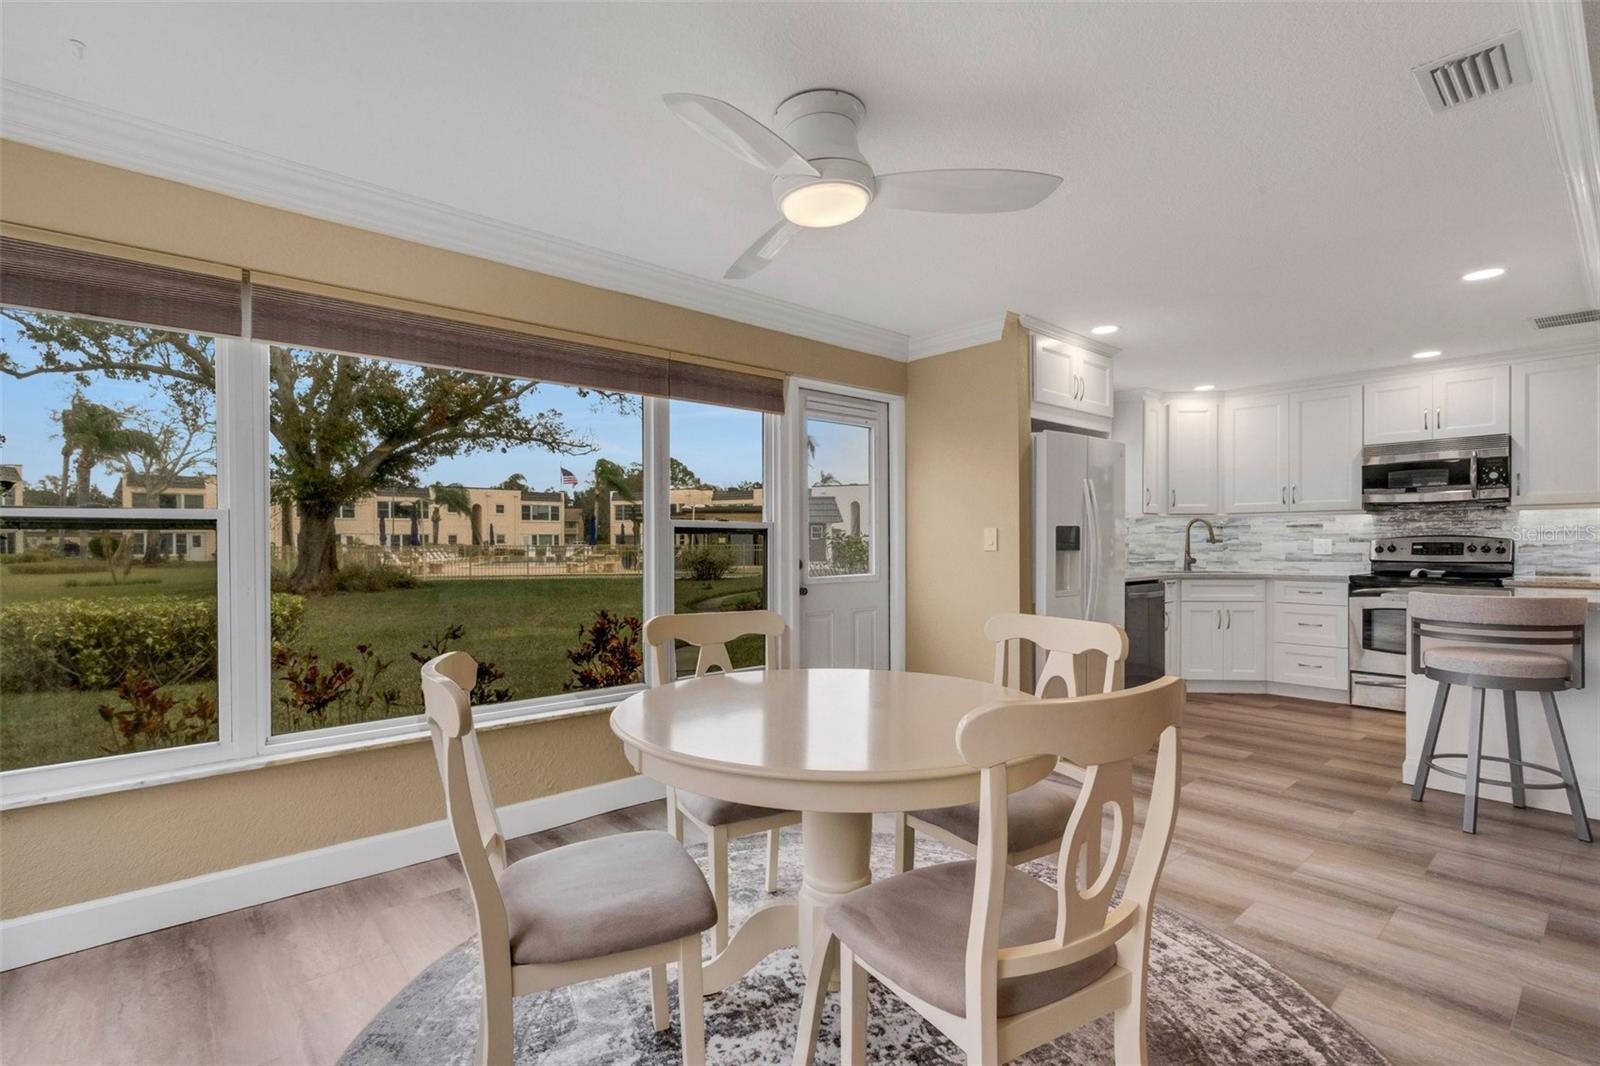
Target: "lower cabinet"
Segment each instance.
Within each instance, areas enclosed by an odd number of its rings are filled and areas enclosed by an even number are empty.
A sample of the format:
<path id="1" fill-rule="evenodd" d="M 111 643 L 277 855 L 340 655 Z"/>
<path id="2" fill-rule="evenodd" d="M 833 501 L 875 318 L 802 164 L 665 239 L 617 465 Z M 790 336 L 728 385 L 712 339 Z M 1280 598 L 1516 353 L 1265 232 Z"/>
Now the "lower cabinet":
<path id="1" fill-rule="evenodd" d="M 1190 680 L 1230 681 L 1266 681 L 1265 604 L 1232 601 L 1186 602 L 1181 610 L 1183 620 L 1181 640 L 1182 676 Z"/>
<path id="2" fill-rule="evenodd" d="M 1284 684 L 1344 690 L 1348 685 L 1348 667 L 1346 648 L 1278 643 L 1274 645 L 1272 680 Z"/>

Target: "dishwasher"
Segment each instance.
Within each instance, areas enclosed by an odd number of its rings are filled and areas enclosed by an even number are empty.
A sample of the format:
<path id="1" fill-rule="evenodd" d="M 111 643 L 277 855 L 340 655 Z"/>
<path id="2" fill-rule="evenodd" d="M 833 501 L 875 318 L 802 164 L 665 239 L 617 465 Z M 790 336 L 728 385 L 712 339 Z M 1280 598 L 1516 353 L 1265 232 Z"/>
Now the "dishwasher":
<path id="1" fill-rule="evenodd" d="M 1165 651 L 1166 642 L 1165 593 L 1163 582 L 1159 580 L 1128 581 L 1125 586 L 1125 627 L 1129 641 L 1129 654 L 1125 667 L 1125 687 L 1131 688 L 1151 682 L 1166 674 Z"/>

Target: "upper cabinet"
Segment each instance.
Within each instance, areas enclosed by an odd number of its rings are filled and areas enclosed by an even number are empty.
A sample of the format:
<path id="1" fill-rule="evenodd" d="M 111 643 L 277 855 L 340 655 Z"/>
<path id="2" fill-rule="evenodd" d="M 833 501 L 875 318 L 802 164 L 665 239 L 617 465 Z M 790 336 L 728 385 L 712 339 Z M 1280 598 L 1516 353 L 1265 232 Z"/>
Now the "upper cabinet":
<path id="1" fill-rule="evenodd" d="M 1512 367 L 1510 383 L 1513 487 L 1511 503 L 1516 506 L 1600 504 L 1600 354 L 1591 353 L 1519 363 Z"/>
<path id="2" fill-rule="evenodd" d="M 1508 365 L 1443 370 L 1385 379 L 1365 386 L 1364 442 L 1369 445 L 1446 438 L 1509 433 L 1510 426 L 1509 371 Z"/>
<path id="3" fill-rule="evenodd" d="M 1211 514 L 1219 511 L 1218 440 L 1218 403 L 1207 396 L 1187 396 L 1171 400 L 1167 405 L 1167 512 L 1173 514 Z"/>
<path id="4" fill-rule="evenodd" d="M 1109 421 L 1113 413 L 1113 389 L 1111 359 L 1107 356 L 1068 342 L 1035 335 L 1032 342 L 1032 399 L 1035 404 L 1072 414 Z M 1066 422 L 1081 422 L 1078 418 L 1067 417 Z"/>
<path id="5" fill-rule="evenodd" d="M 1348 386 L 1284 394 L 1250 395 L 1227 398 L 1222 409 L 1221 448 L 1225 512 L 1232 513 L 1360 510 L 1360 455 L 1362 436 L 1362 387 Z"/>
<path id="6" fill-rule="evenodd" d="M 1125 393 L 1117 398 L 1110 439 L 1123 442 L 1125 450 L 1125 510 L 1127 515 L 1165 514 L 1167 507 L 1166 470 L 1166 405 L 1157 395 L 1150 393 Z"/>

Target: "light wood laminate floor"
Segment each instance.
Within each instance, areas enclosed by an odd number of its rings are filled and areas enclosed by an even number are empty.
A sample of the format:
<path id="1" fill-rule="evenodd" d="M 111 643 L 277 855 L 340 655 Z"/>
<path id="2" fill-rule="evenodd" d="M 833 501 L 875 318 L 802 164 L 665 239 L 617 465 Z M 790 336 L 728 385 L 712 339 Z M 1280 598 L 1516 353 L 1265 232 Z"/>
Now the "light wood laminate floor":
<path id="1" fill-rule="evenodd" d="M 1600 850 L 1574 840 L 1567 816 L 1485 803 L 1476 837 L 1459 832 L 1460 799 L 1437 792 L 1419 806 L 1398 779 L 1404 744 L 1402 716 L 1267 696 L 1192 696 L 1185 723 L 1184 783 L 1178 829 L 1158 901 L 1221 932 L 1287 971 L 1400 1063 L 1587 1062 L 1600 1061 Z M 471 933 L 470 911 L 459 869 L 451 860 L 439 860 L 24 967 L 0 976 L 0 1061 L 7 1063 L 328 1063 L 409 978 Z M 646 805 L 511 842 L 512 859 L 577 839 L 663 825 L 661 805 Z"/>

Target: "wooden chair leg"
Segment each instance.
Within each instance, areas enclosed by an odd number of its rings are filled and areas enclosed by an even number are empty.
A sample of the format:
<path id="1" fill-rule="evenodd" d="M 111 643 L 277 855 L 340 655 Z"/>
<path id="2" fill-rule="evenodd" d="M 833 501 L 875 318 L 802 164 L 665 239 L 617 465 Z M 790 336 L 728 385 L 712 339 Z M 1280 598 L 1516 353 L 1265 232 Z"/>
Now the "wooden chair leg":
<path id="1" fill-rule="evenodd" d="M 713 951 L 718 954 L 727 947 L 729 940 L 729 877 L 728 836 L 725 828 L 715 827 L 709 832 L 708 849 L 712 877 L 711 887 L 717 910 L 717 920 L 713 933 Z"/>
<path id="2" fill-rule="evenodd" d="M 1502 692 L 1506 730 L 1509 777 L 1514 807 L 1519 808 L 1526 808 L 1526 794 L 1524 784 L 1524 772 L 1521 763 L 1520 724 L 1515 690 L 1505 688 Z"/>
<path id="3" fill-rule="evenodd" d="M 1426 730 L 1418 765 L 1415 774 L 1415 781 L 1412 792 L 1412 800 L 1419 802 L 1423 800 L 1445 708 L 1451 686 L 1444 682 L 1438 682 L 1435 699 Z"/>
<path id="4" fill-rule="evenodd" d="M 859 965 L 851 951 L 841 946 L 839 963 L 841 975 L 840 1003 L 841 1011 L 840 1066 L 866 1066 L 867 995 L 868 974 Z"/>
<path id="5" fill-rule="evenodd" d="M 668 993 L 666 964 L 658 964 L 650 968 L 652 1019 L 656 1031 L 660 1032 L 670 1028 L 671 1022 Z"/>
<path id="6" fill-rule="evenodd" d="M 1462 826 L 1465 833 L 1474 834 L 1476 830 L 1485 696 L 1485 689 L 1476 687 L 1471 690 L 1471 699 L 1467 740 L 1468 744 Z"/>
<path id="7" fill-rule="evenodd" d="M 778 872 L 780 857 L 780 829 L 770 829 L 767 834 L 766 889 L 767 893 L 776 893 L 778 889 Z"/>
<path id="8" fill-rule="evenodd" d="M 805 985 L 793 1057 L 794 1066 L 813 1066 L 820 1028 L 823 1006 L 839 952 L 839 942 L 831 933 L 824 931 L 811 951 L 811 961 L 805 976 Z"/>
<path id="9" fill-rule="evenodd" d="M 1141 983 L 1136 980 L 1139 985 L 1128 1004 L 1115 1010 L 1113 1016 L 1114 1060 L 1120 1066 L 1144 1066 L 1148 1062 L 1145 1026 L 1145 998 Z"/>
<path id="10" fill-rule="evenodd" d="M 667 825 L 667 831 L 682 844 L 684 838 L 684 831 L 682 810 L 678 807 L 675 789 L 667 788 L 665 794 Z"/>
<path id="11" fill-rule="evenodd" d="M 474 1059 L 476 1066 L 511 1066 L 513 1055 L 512 983 L 509 962 L 504 967 L 484 966 L 484 993 L 480 1010 L 480 1024 Z"/>
<path id="12" fill-rule="evenodd" d="M 1560 718 L 1554 692 L 1542 691 L 1541 695 L 1548 725 L 1563 780 L 1565 784 L 1571 813 L 1579 839 L 1587 843 L 1593 843 L 1593 836 L 1589 825 L 1578 779 Z"/>
<path id="13" fill-rule="evenodd" d="M 904 873 L 913 868 L 915 855 L 915 831 L 909 826 L 906 813 L 900 812 L 895 814 L 894 831 L 894 857 L 893 873 Z"/>
<path id="14" fill-rule="evenodd" d="M 683 1066 L 705 1066 L 705 1044 L 703 1002 L 703 991 L 700 936 L 696 935 L 679 940 L 679 996 L 682 1036 Z"/>

